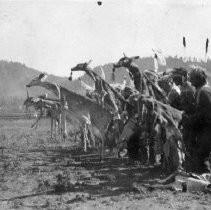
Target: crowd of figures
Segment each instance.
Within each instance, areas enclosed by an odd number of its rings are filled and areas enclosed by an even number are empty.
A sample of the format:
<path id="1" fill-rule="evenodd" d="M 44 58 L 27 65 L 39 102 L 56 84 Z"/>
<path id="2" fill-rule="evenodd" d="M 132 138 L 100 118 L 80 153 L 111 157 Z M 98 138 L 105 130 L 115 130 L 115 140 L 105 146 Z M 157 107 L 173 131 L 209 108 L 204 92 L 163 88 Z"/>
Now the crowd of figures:
<path id="1" fill-rule="evenodd" d="M 59 132 L 64 140 L 67 136 L 66 120 L 79 124 L 83 132 L 84 149 L 86 152 L 88 147 L 98 146 L 102 157 L 106 148 L 115 149 L 120 153 L 126 149 L 130 158 L 145 162 L 147 164 L 161 164 L 170 171 L 182 170 L 186 167 L 185 160 L 196 160 L 196 167 L 204 167 L 204 162 L 209 156 L 211 149 L 211 90 L 207 81 L 206 70 L 198 66 L 191 66 L 187 68 L 175 68 L 169 69 L 163 72 L 157 72 L 157 69 L 147 70 L 140 69 L 136 62 L 139 58 L 138 56 L 132 57 L 123 56 L 117 63 L 113 64 L 112 76 L 113 84 L 106 83 L 104 71 L 102 67 L 100 76 L 89 67 L 90 61 L 86 63 L 81 63 L 72 68 L 69 80 L 72 81 L 73 73 L 77 71 L 84 71 L 93 81 L 93 87 L 87 84 L 79 78 L 80 83 L 86 90 L 86 96 L 79 95 L 57 84 L 45 80 L 47 75 L 42 74 L 27 84 L 27 87 L 40 86 L 45 88 L 55 94 L 58 99 L 51 99 L 46 96 L 32 97 L 28 96 L 24 104 L 41 110 L 40 115 L 33 126 L 37 123 L 42 116 L 43 108 L 49 111 L 52 120 L 51 129 L 52 131 L 54 120 L 59 126 Z M 126 76 L 121 84 L 115 82 L 115 71 L 124 69 L 125 67 L 129 75 L 126 83 Z M 100 137 L 101 140 L 96 144 L 96 136 Z"/>

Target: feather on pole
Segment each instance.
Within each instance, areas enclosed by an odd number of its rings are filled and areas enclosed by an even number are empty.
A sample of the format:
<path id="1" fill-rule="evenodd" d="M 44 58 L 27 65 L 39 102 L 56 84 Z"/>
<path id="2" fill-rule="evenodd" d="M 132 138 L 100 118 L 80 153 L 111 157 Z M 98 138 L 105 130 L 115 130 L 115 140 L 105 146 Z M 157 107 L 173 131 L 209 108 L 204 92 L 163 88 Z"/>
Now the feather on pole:
<path id="1" fill-rule="evenodd" d="M 152 49 L 155 54 L 155 58 L 157 59 L 159 65 L 162 66 L 166 66 L 166 60 L 162 52 L 162 51 L 157 49 L 157 50 Z"/>
<path id="2" fill-rule="evenodd" d="M 155 52 L 154 59 L 154 70 L 157 74 L 158 70 L 158 65 L 157 54 Z"/>
<path id="3" fill-rule="evenodd" d="M 183 61 L 186 62 L 187 61 L 186 54 L 186 39 L 187 38 L 183 37 Z"/>
<path id="4" fill-rule="evenodd" d="M 164 56 L 165 55 L 163 55 L 161 50 L 156 50 L 152 49 L 152 50 L 154 53 L 154 70 L 157 74 L 159 65 L 162 66 L 166 66 L 166 60 Z"/>
<path id="5" fill-rule="evenodd" d="M 186 40 L 184 36 L 183 39 L 183 47 L 186 48 Z"/>
<path id="6" fill-rule="evenodd" d="M 208 37 L 206 40 L 205 51 L 205 62 L 207 62 L 208 57 L 207 53 L 208 54 L 209 41 Z"/>
<path id="7" fill-rule="evenodd" d="M 208 53 L 208 51 L 209 39 L 207 37 L 206 42 L 206 51 L 204 52 Z"/>

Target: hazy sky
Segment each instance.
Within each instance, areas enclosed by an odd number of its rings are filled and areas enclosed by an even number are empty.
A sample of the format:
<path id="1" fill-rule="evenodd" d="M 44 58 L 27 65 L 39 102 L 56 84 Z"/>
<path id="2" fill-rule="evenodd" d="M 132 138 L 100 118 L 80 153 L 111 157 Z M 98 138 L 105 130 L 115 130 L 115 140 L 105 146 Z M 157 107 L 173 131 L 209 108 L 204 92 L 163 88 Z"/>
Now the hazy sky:
<path id="1" fill-rule="evenodd" d="M 50 73 L 63 76 L 68 76 L 70 67 L 74 67 L 77 63 L 87 61 L 92 58 L 92 67 L 110 62 L 115 62 L 121 57 L 123 52 L 130 56 L 138 55 L 143 56 L 152 56 L 152 48 L 156 47 L 162 49 L 165 55 L 182 55 L 183 51 L 182 42 L 182 37 L 185 36 L 187 44 L 187 55 L 204 58 L 205 45 L 205 41 L 207 37 L 211 39 L 211 4 L 206 1 L 201 1 L 197 0 L 193 1 L 183 0 L 178 2 L 178 0 L 151 0 L 147 1 L 135 0 L 102 0 L 103 4 L 99 7 L 95 0 L 79 0 L 76 1 L 0 1 L 0 59 L 3 59 L 22 62 L 31 67 Z"/>

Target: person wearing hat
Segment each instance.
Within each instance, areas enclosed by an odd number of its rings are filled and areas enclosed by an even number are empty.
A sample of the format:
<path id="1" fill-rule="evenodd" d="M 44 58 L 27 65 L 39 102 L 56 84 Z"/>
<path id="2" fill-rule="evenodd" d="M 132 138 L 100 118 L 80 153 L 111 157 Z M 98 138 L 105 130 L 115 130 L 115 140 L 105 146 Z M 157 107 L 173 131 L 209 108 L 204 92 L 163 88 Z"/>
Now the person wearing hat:
<path id="1" fill-rule="evenodd" d="M 204 167 L 203 163 L 206 157 L 208 157 L 211 150 L 211 87 L 208 85 L 207 80 L 206 69 L 203 68 L 199 66 L 194 66 L 193 68 L 192 66 L 189 76 L 191 84 L 196 88 L 195 100 L 196 104 L 196 109 L 195 113 L 191 116 L 190 122 L 192 125 L 195 131 L 197 142 L 197 154 L 199 161 L 200 167 Z"/>

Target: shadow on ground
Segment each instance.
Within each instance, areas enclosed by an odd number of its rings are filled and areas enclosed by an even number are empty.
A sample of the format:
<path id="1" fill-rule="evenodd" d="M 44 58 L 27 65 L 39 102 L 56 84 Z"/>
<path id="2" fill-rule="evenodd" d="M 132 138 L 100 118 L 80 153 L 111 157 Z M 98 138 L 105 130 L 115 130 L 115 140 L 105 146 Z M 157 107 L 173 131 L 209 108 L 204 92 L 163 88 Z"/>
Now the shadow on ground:
<path id="1" fill-rule="evenodd" d="M 67 192 L 82 193 L 87 193 L 92 196 L 100 196 L 102 197 L 119 195 L 123 193 L 132 192 L 137 193 L 141 190 L 136 185 L 152 182 L 162 177 L 161 170 L 159 167 L 148 167 L 132 162 L 127 159 L 119 159 L 106 156 L 104 160 L 100 161 L 98 153 L 93 154 L 84 154 L 80 149 L 74 148 L 76 149 L 56 148 L 34 149 L 26 152 L 13 155 L 8 154 L 1 158 L 1 162 L 6 159 L 8 163 L 1 164 L 4 169 L 4 176 L 16 176 L 22 174 L 30 174 L 32 179 L 36 176 L 42 176 L 43 182 L 47 180 L 48 185 L 43 192 L 33 193 L 25 195 L 20 195 L 7 199 L 7 200 L 24 198 L 37 196 L 45 194 L 47 195 L 67 193 Z M 6 164 L 13 163 L 18 157 L 19 159 L 19 167 L 13 168 Z M 50 177 L 47 174 L 52 173 Z"/>

